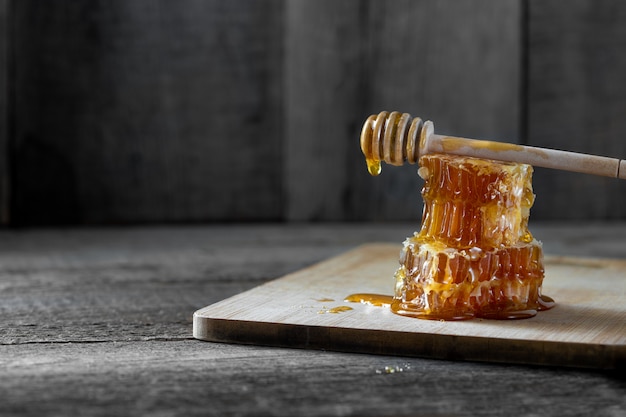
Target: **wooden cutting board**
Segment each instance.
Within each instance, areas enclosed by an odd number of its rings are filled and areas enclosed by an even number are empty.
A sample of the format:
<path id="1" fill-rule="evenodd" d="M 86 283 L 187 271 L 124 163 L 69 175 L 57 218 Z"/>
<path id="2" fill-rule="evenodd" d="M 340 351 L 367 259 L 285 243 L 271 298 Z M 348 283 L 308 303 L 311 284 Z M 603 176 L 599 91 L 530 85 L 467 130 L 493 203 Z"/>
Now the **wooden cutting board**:
<path id="1" fill-rule="evenodd" d="M 394 284 L 393 275 L 397 267 L 400 245 L 370 244 L 312 266 L 194 312 L 193 333 L 195 338 L 211 341 L 381 354 L 415 356 L 445 359 L 604 368 L 622 368 L 626 366 L 626 261 L 546 257 L 546 275 L 542 292 L 555 299 L 557 304 L 553 309 L 539 313 L 534 318 L 519 320 L 500 320 L 436 321 L 402 317 L 392 313 L 389 308 L 345 302 L 343 298 L 354 293 L 392 294 Z"/>

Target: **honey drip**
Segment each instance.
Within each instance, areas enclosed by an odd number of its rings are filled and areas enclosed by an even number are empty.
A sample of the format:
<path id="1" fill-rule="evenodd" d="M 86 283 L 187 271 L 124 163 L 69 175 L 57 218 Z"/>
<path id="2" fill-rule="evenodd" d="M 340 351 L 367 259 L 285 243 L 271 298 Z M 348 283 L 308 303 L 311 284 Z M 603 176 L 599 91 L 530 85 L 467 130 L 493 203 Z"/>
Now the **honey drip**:
<path id="1" fill-rule="evenodd" d="M 360 140 L 361 148 L 366 160 L 369 173 L 374 176 L 379 175 L 381 171 L 381 161 L 398 166 L 402 165 L 406 161 L 413 164 L 418 161 L 418 145 L 424 124 L 420 118 L 412 118 L 408 113 L 390 112 L 382 112 L 377 115 L 370 116 L 366 121 L 363 127 Z"/>

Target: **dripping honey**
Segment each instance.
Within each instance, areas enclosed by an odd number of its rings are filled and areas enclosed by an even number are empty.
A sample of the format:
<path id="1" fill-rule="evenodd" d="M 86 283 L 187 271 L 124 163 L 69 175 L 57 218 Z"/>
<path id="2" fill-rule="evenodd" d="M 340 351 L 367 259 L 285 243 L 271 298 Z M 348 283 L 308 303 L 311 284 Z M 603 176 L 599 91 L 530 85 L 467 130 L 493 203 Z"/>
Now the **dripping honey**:
<path id="1" fill-rule="evenodd" d="M 366 159 L 367 168 L 370 175 L 375 176 L 379 175 L 381 171 L 381 164 L 380 160 L 376 160 L 370 157 L 371 158 Z"/>
<path id="2" fill-rule="evenodd" d="M 397 112 L 382 112 L 378 115 L 372 115 L 366 121 L 361 132 L 361 149 L 364 155 L 369 174 L 376 176 L 381 173 L 381 161 L 394 165 L 401 165 L 406 161 L 413 163 L 417 162 L 417 145 L 423 124 L 421 118 L 413 118 L 408 114 L 401 114 Z"/>

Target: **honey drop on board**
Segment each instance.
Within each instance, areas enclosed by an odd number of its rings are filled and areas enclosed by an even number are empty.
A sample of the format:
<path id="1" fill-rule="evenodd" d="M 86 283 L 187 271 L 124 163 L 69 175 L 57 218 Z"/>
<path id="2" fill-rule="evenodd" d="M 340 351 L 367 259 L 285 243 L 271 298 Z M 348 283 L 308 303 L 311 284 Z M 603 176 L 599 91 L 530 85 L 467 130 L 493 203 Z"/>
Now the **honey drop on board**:
<path id="1" fill-rule="evenodd" d="M 366 293 L 358 293 L 356 294 L 352 294 L 346 297 L 344 301 L 348 302 L 352 302 L 366 304 L 380 307 L 383 306 L 389 307 L 393 301 L 393 296 L 389 295 L 376 294 Z"/>
<path id="2" fill-rule="evenodd" d="M 348 311 L 353 310 L 353 308 L 348 306 L 339 306 L 328 309 L 325 308 L 319 311 L 318 314 L 336 314 Z"/>

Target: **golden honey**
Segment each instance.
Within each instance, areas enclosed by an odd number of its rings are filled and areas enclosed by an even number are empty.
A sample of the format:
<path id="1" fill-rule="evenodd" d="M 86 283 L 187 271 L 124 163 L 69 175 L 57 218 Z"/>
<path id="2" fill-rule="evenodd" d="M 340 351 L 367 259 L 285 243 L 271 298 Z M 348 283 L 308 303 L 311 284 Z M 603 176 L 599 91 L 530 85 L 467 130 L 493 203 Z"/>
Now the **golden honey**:
<path id="1" fill-rule="evenodd" d="M 343 301 L 365 304 L 380 307 L 387 307 L 391 305 L 393 301 L 393 297 L 388 295 L 377 294 L 367 293 L 358 293 L 356 294 L 352 294 L 346 297 Z"/>
<path id="2" fill-rule="evenodd" d="M 529 242 L 533 239 L 527 228 L 530 209 L 534 201 L 534 195 L 532 191 L 532 167 L 528 165 L 493 161 L 448 155 L 427 155 L 420 158 L 420 168 L 418 172 L 425 181 L 422 193 L 424 209 L 419 237 L 426 240 L 431 239 L 455 248 L 476 247 L 487 248 L 512 245 L 520 241 Z"/>
<path id="3" fill-rule="evenodd" d="M 503 319 L 532 317 L 540 310 L 553 306 L 552 300 L 541 295 L 541 286 L 544 278 L 543 255 L 541 244 L 533 238 L 528 229 L 528 220 L 534 197 L 532 190 L 532 167 L 524 164 L 506 163 L 452 155 L 433 154 L 421 156 L 419 173 L 425 181 L 422 191 L 424 206 L 421 229 L 405 241 L 400 259 L 400 266 L 395 275 L 396 282 L 394 298 L 390 308 L 397 314 L 419 318 L 453 320 L 477 317 Z"/>
<path id="4" fill-rule="evenodd" d="M 540 294 L 544 275 L 542 246 L 528 230 L 528 221 L 534 198 L 532 187 L 532 166 L 524 164 L 494 161 L 470 157 L 430 153 L 428 143 L 433 131 L 432 122 L 425 122 L 406 113 L 384 111 L 368 118 L 363 125 L 360 143 L 370 174 L 379 175 L 382 162 L 395 165 L 420 163 L 418 173 L 425 181 L 422 191 L 424 206 L 420 230 L 404 242 L 399 268 L 395 275 L 396 283 L 391 309 L 397 314 L 422 318 L 451 320 L 478 317 L 506 319 L 532 317 L 537 311 L 553 307 L 553 300 Z M 456 153 L 467 141 L 452 137 L 441 137 L 441 151 Z M 519 145 L 480 141 L 473 141 L 474 145 L 505 152 L 519 150 Z M 345 300 L 376 305 L 386 305 L 370 294 L 353 294 Z"/>
<path id="5" fill-rule="evenodd" d="M 336 314 L 348 311 L 353 310 L 353 308 L 348 306 L 339 306 L 331 308 L 327 309 L 328 308 L 323 308 L 322 310 L 318 311 L 318 314 Z"/>

